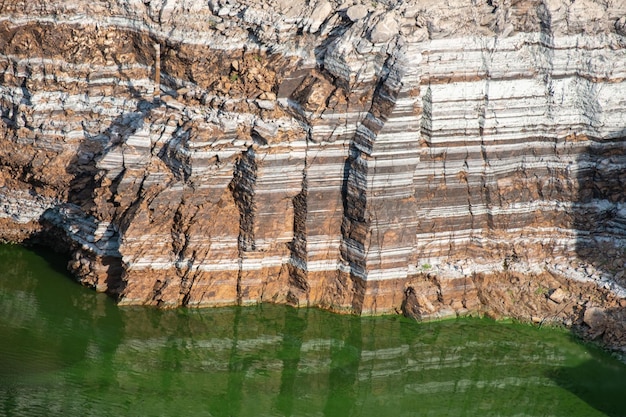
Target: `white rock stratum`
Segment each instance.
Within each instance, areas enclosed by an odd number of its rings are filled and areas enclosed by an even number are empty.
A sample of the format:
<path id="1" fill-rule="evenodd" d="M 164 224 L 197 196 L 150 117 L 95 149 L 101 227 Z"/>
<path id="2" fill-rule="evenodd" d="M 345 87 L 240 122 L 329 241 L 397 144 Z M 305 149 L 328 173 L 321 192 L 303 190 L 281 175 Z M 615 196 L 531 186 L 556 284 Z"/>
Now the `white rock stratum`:
<path id="1" fill-rule="evenodd" d="M 365 2 L 188 0 L 58 1 L 44 2 L 5 1 L 0 7 L 0 237 L 8 241 L 52 240 L 73 251 L 70 269 L 87 285 L 115 294 L 123 304 L 208 306 L 266 301 L 318 306 L 361 314 L 396 312 L 426 317 L 485 311 L 517 315 L 516 305 L 544 318 L 553 313 L 548 294 L 524 303 L 494 289 L 515 286 L 513 277 L 567 293 L 573 304 L 555 315 L 580 318 L 587 303 L 617 305 L 623 296 L 626 231 L 626 2 L 606 0 L 400 1 Z M 154 101 L 155 44 L 160 44 L 160 99 Z M 508 298 L 504 309 L 495 308 L 490 296 Z M 602 303 L 582 294 L 596 289 L 604 296 Z M 574 297 L 574 286 L 594 284 Z"/>

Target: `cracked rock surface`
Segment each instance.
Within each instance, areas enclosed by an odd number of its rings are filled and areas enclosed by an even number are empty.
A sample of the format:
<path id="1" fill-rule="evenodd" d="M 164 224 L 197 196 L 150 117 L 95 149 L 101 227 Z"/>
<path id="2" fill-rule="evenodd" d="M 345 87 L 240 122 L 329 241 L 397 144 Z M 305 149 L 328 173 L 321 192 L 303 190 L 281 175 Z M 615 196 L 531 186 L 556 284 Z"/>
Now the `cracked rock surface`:
<path id="1" fill-rule="evenodd" d="M 614 347 L 624 346 L 626 235 L 626 2 L 596 0 L 503 0 L 499 1 L 425 0 L 358 2 L 280 0 L 54 1 L 40 2 L 4 1 L 0 7 L 0 239 L 15 242 L 43 241 L 71 251 L 70 269 L 82 283 L 116 296 L 121 304 L 208 306 L 276 302 L 361 314 L 401 313 L 421 319 L 478 313 L 578 326 L 580 332 Z M 156 44 L 160 46 L 160 84 L 155 86 Z"/>

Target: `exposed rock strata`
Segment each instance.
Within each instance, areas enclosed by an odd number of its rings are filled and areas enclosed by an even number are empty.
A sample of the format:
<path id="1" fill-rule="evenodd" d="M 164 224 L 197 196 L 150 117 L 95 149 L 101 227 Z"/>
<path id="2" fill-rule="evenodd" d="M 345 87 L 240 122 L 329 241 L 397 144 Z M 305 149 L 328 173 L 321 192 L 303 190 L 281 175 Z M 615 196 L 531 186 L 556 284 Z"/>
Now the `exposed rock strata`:
<path id="1" fill-rule="evenodd" d="M 60 235 L 74 253 L 70 268 L 83 283 L 116 295 L 122 304 L 209 306 L 266 301 L 318 306 L 365 315 L 401 311 L 421 318 L 480 311 L 545 320 L 548 316 L 583 324 L 586 306 L 620 306 L 626 258 L 625 154 L 626 124 L 626 6 L 620 2 L 555 0 L 341 3 L 330 1 L 119 1 L 4 2 L 0 8 L 0 133 L 0 238 L 15 241 Z M 161 100 L 154 101 L 155 42 L 161 46 Z M 518 288 L 524 282 L 536 287 L 549 276 L 550 284 L 536 294 Z M 514 300 L 526 296 L 525 308 Z"/>

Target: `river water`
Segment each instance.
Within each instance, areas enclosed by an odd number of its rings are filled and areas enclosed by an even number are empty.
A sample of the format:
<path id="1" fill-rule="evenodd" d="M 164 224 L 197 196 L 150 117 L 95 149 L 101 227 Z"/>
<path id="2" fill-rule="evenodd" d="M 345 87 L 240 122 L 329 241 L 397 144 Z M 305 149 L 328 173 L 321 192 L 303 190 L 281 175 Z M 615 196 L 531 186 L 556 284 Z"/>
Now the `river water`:
<path id="1" fill-rule="evenodd" d="M 64 271 L 64 260 L 43 251 L 34 252 L 17 246 L 1 245 L 0 250 L 0 416 L 438 416 L 626 416 L 626 366 L 600 350 L 578 342 L 565 330 L 542 328 L 513 323 L 497 323 L 484 319 L 466 319 L 420 324 L 401 317 L 361 318 L 335 315 L 315 309 L 295 309 L 285 306 L 265 305 L 243 308 L 157 310 L 146 308 L 118 308 L 112 300 L 72 282 Z"/>

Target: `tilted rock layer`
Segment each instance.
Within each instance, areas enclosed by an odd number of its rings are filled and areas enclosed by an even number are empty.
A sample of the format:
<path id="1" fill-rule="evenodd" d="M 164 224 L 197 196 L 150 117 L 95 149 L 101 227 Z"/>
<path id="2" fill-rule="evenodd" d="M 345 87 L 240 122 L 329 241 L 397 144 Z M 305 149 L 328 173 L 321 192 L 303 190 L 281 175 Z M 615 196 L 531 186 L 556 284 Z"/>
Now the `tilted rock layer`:
<path id="1" fill-rule="evenodd" d="M 10 241 L 52 241 L 73 251 L 70 269 L 85 284 L 116 295 L 122 304 L 209 306 L 266 301 L 318 306 L 365 315 L 400 311 L 420 318 L 482 311 L 511 315 L 524 305 L 542 321 L 550 317 L 578 317 L 582 323 L 587 305 L 619 306 L 626 255 L 626 2 L 603 0 L 424 0 L 365 2 L 254 0 L 109 0 L 32 2 L 13 0 L 0 4 L 0 238 Z M 156 87 L 156 45 L 160 46 L 160 86 Z"/>

